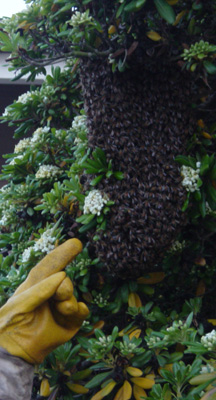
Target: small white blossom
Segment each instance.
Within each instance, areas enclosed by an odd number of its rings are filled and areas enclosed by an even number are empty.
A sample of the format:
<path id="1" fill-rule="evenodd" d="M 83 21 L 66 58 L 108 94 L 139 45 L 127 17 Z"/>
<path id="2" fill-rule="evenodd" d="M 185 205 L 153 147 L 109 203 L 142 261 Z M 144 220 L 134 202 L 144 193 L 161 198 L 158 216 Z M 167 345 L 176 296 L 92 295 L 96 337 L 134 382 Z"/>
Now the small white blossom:
<path id="1" fill-rule="evenodd" d="M 207 214 L 216 215 L 216 211 L 214 210 L 212 210 L 212 209 L 208 203 L 207 201 L 206 204 L 206 214 L 209 215 Z"/>
<path id="2" fill-rule="evenodd" d="M 203 365 L 200 371 L 200 374 L 204 374 L 213 372 L 215 371 L 214 367 L 210 364 L 208 364 L 204 366 Z"/>
<path id="3" fill-rule="evenodd" d="M 36 179 L 42 179 L 53 178 L 60 174 L 61 172 L 61 171 L 57 166 L 49 165 L 41 165 L 35 175 Z"/>
<path id="4" fill-rule="evenodd" d="M 78 26 L 82 24 L 86 24 L 92 21 L 92 17 L 90 16 L 89 15 L 89 10 L 87 10 L 83 13 L 77 11 L 73 14 L 71 18 L 70 25 L 75 26 L 73 27 Z"/>
<path id="5" fill-rule="evenodd" d="M 86 132 L 86 116 L 84 115 L 80 115 L 75 117 L 72 123 L 72 127 L 73 131 L 75 131 L 76 134 L 80 133 L 80 131 Z"/>
<path id="6" fill-rule="evenodd" d="M 184 240 L 181 242 L 180 243 L 177 239 L 177 241 L 175 241 L 172 245 L 169 250 L 169 253 L 173 253 L 182 252 L 186 245 L 186 242 Z"/>
<path id="7" fill-rule="evenodd" d="M 31 256 L 34 252 L 34 250 L 33 246 L 26 248 L 23 253 L 22 256 L 22 262 L 28 262 Z"/>
<path id="8" fill-rule="evenodd" d="M 216 346 L 216 331 L 214 330 L 213 330 L 209 333 L 208 333 L 205 335 L 201 337 L 201 342 L 205 348 L 206 348 L 210 351 L 214 349 Z"/>
<path id="9" fill-rule="evenodd" d="M 106 194 L 102 194 L 100 191 L 95 189 L 95 190 L 90 191 L 86 198 L 85 197 L 84 208 L 84 214 L 89 214 L 100 215 L 102 210 L 104 206 L 109 200 L 108 196 Z"/>
<path id="10" fill-rule="evenodd" d="M 28 91 L 27 92 L 23 94 L 18 97 L 17 102 L 19 102 L 23 104 L 26 104 L 30 101 L 28 100 L 32 100 L 32 92 Z"/>
<path id="11" fill-rule="evenodd" d="M 33 247 L 33 249 L 36 253 L 36 251 L 40 251 L 44 253 L 48 253 L 54 249 L 55 248 L 55 244 L 56 238 L 57 237 L 53 236 L 53 229 L 47 229 L 36 242 Z"/>
<path id="12" fill-rule="evenodd" d="M 16 144 L 14 149 L 14 153 L 19 153 L 26 149 L 29 145 L 30 147 L 31 141 L 31 139 L 29 138 L 25 138 L 27 139 L 23 139 L 18 142 L 18 144 Z"/>
<path id="13" fill-rule="evenodd" d="M 49 132 L 50 130 L 50 128 L 46 126 L 47 127 L 41 127 L 37 129 L 36 130 L 33 134 L 32 138 L 31 139 L 31 144 L 33 145 L 41 142 L 45 139 L 44 138 L 43 134 L 45 134 Z"/>
<path id="14" fill-rule="evenodd" d="M 194 169 L 190 167 L 186 166 L 183 165 L 181 168 L 181 174 L 183 177 L 182 185 L 183 185 L 188 192 L 193 192 L 197 190 L 198 189 L 197 185 L 199 178 L 199 167 L 200 163 L 198 161 L 197 163 L 197 169 Z"/>
<path id="15" fill-rule="evenodd" d="M 9 165 L 15 165 L 17 160 L 22 160 L 23 159 L 23 155 L 19 155 L 17 156 L 10 161 Z"/>

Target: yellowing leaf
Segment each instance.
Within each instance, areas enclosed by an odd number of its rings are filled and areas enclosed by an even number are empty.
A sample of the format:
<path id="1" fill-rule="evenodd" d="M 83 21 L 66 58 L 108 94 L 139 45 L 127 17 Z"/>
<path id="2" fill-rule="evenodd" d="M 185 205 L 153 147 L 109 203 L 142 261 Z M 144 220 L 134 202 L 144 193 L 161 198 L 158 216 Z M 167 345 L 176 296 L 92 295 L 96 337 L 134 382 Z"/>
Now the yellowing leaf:
<path id="1" fill-rule="evenodd" d="M 212 372 L 210 373 L 206 373 L 198 375 L 190 379 L 189 382 L 192 385 L 197 385 L 207 382 L 207 381 L 212 379 L 215 378 L 216 380 L 216 372 Z"/>
<path id="2" fill-rule="evenodd" d="M 41 382 L 40 389 L 40 396 L 47 397 L 49 396 L 50 392 L 50 387 L 48 379 L 44 378 Z"/>
<path id="3" fill-rule="evenodd" d="M 111 393 L 111 392 L 116 385 L 116 382 L 114 381 L 109 382 L 102 390 L 101 390 L 94 395 L 91 399 L 92 400 L 101 400 L 110 393 Z"/>
<path id="4" fill-rule="evenodd" d="M 114 400 L 130 400 L 131 398 L 132 392 L 132 388 L 130 384 L 127 380 L 125 380 L 123 386 L 119 389 L 114 398 Z"/>
<path id="5" fill-rule="evenodd" d="M 215 396 L 216 392 L 216 388 L 214 386 L 214 388 L 204 395 L 200 400 L 215 400 L 216 398 L 216 394 Z"/>
<path id="6" fill-rule="evenodd" d="M 150 272 L 147 277 L 141 277 L 137 279 L 137 283 L 140 284 L 153 284 L 161 282 L 165 277 L 165 276 L 164 272 Z"/>
<path id="7" fill-rule="evenodd" d="M 207 321 L 213 325 L 214 326 L 216 326 L 216 319 L 208 319 Z"/>
<path id="8" fill-rule="evenodd" d="M 66 384 L 69 389 L 74 392 L 80 394 L 84 394 L 88 393 L 89 389 L 79 384 L 72 383 L 68 383 Z"/>
<path id="9" fill-rule="evenodd" d="M 154 379 L 150 379 L 145 377 L 143 378 L 138 377 L 136 378 L 131 378 L 131 381 L 138 386 L 144 389 L 151 389 L 155 383 Z"/>
<path id="10" fill-rule="evenodd" d="M 134 377 L 138 377 L 142 376 L 143 373 L 142 370 L 139 369 L 134 367 L 130 367 L 126 368 L 127 373 Z"/>
<path id="11" fill-rule="evenodd" d="M 135 400 L 143 400 L 143 397 L 147 396 L 147 395 L 144 389 L 140 387 L 135 384 L 133 386 L 133 394 L 135 398 Z"/>
<path id="12" fill-rule="evenodd" d="M 206 288 L 205 282 L 202 280 L 200 280 L 197 286 L 196 291 L 196 296 L 203 296 L 205 294 Z"/>
<path id="13" fill-rule="evenodd" d="M 159 34 L 155 31 L 151 31 L 153 30 L 149 31 L 146 33 L 146 34 L 148 38 L 154 41 L 158 41 L 163 39 L 162 38 L 160 34 Z"/>
<path id="14" fill-rule="evenodd" d="M 119 336 L 121 337 L 127 334 L 128 335 L 136 329 L 136 327 L 133 327 L 127 330 L 124 329 L 119 332 Z"/>
<path id="15" fill-rule="evenodd" d="M 129 334 L 130 341 L 133 337 L 139 338 L 140 335 L 142 331 L 139 329 L 135 329 L 134 331 Z"/>
<path id="16" fill-rule="evenodd" d="M 128 299 L 128 303 L 129 307 L 137 307 L 137 308 L 142 306 L 142 303 L 140 298 L 138 294 L 133 292 L 129 294 Z"/>
<path id="17" fill-rule="evenodd" d="M 178 24 L 186 13 L 187 13 L 187 10 L 183 10 L 178 14 L 177 14 L 175 22 L 173 24 L 173 26 L 179 25 Z"/>
<path id="18" fill-rule="evenodd" d="M 113 25 L 112 25 L 108 28 L 108 32 L 109 36 L 110 36 L 116 32 L 116 27 Z"/>
<path id="19" fill-rule="evenodd" d="M 197 122 L 197 125 L 202 128 L 204 129 L 205 125 L 203 120 L 201 119 L 200 118 Z"/>
<path id="20" fill-rule="evenodd" d="M 169 5 L 173 5 L 177 4 L 179 0 L 166 0 Z"/>
<path id="21" fill-rule="evenodd" d="M 210 139 L 212 139 L 212 136 L 208 133 L 204 131 L 203 130 L 202 134 L 205 138 Z"/>
<path id="22" fill-rule="evenodd" d="M 173 371 L 173 364 L 171 363 L 169 364 L 164 365 L 166 366 L 160 367 L 158 368 L 158 372 L 161 376 L 161 370 L 164 369 L 171 372 Z"/>

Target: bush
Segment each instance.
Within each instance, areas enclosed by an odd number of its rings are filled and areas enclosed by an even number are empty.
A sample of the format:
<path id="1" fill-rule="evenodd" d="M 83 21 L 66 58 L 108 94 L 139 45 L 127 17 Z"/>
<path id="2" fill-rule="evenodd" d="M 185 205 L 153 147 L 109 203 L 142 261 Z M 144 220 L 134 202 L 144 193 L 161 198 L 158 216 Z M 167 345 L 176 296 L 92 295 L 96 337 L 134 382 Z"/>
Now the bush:
<path id="1" fill-rule="evenodd" d="M 147 1 L 62 1 L 52 2 L 41 0 L 32 3 L 28 10 L 2 22 L 0 36 L 2 49 L 12 52 L 11 68 L 21 70 L 17 77 L 28 74 L 31 80 L 49 63 L 66 58 L 65 68 L 54 67 L 40 88 L 33 88 L 6 108 L 1 120 L 15 127 L 15 137 L 21 138 L 12 154 L 6 155 L 1 177 L 8 182 L 0 191 L 0 242 L 1 246 L 0 295 L 1 305 L 7 300 L 38 260 L 69 237 L 78 237 L 84 244 L 83 251 L 65 270 L 73 281 L 76 297 L 88 305 L 90 313 L 76 337 L 50 354 L 36 370 L 32 398 L 69 399 L 125 399 L 169 400 L 174 399 L 195 400 L 214 399 L 216 378 L 215 357 L 216 346 L 215 286 L 216 178 L 214 96 L 215 78 L 215 40 L 212 35 L 216 8 L 213 3 L 156 0 L 152 3 Z"/>

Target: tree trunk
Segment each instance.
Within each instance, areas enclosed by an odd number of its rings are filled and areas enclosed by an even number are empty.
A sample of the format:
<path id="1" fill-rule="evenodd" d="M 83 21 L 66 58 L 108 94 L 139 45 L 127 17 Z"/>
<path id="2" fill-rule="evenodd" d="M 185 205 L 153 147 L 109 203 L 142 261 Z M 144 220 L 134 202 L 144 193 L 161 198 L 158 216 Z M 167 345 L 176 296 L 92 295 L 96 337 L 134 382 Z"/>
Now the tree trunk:
<path id="1" fill-rule="evenodd" d="M 91 243 L 95 248 L 97 254 L 111 273 L 124 277 L 129 276 L 140 276 L 143 271 L 148 271 L 160 261 L 164 253 L 171 245 L 186 222 L 186 215 L 181 210 L 186 198 L 186 192 L 182 185 L 179 165 L 173 160 L 177 155 L 185 153 L 187 140 L 194 131 L 195 121 L 191 108 L 191 93 L 190 82 L 186 77 L 175 65 L 156 65 L 148 69 L 138 64 L 123 73 L 112 73 L 109 65 L 92 61 L 83 61 L 80 69 L 81 79 L 88 122 L 88 134 L 89 146 L 93 149 L 99 147 L 105 151 L 108 160 L 113 159 L 113 171 L 123 171 L 125 180 L 119 181 L 113 178 L 102 180 L 97 188 L 109 195 L 110 200 L 116 201 L 108 217 L 107 231 L 101 233 L 100 240 Z"/>

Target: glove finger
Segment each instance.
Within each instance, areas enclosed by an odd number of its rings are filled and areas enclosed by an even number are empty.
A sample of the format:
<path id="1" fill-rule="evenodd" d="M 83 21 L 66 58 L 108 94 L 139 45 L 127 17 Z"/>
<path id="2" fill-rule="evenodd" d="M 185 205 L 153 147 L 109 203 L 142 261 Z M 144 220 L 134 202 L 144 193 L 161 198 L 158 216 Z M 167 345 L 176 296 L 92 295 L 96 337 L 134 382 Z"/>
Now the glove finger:
<path id="1" fill-rule="evenodd" d="M 89 314 L 89 310 L 85 303 L 81 302 L 79 302 L 78 305 L 78 309 L 73 315 L 69 316 L 68 315 L 67 323 L 67 327 L 71 329 L 71 327 L 73 328 L 78 327 L 79 329 L 85 319 L 87 318 Z"/>
<path id="2" fill-rule="evenodd" d="M 55 299 L 53 300 L 62 301 L 68 300 L 72 297 L 73 293 L 73 285 L 69 277 L 66 277 L 62 282 L 58 288 L 56 292 L 53 297 Z"/>
<path id="3" fill-rule="evenodd" d="M 18 314 L 31 312 L 41 305 L 46 301 L 53 296 L 56 291 L 58 287 L 65 278 L 66 275 L 65 272 L 59 272 L 47 278 L 30 288 L 16 296 L 12 296 L 6 304 L 1 310 L 1 317 L 2 315 L 2 310 L 5 315 L 8 314 L 8 316 L 13 316 Z"/>
<path id="4" fill-rule="evenodd" d="M 56 273 L 64 269 L 67 265 L 69 263 L 82 251 L 82 243 L 77 239 L 73 238 L 68 240 L 64 243 L 52 251 L 41 260 L 30 272 L 27 278 L 18 288 L 15 292 L 14 296 L 24 291 L 30 287 L 43 280 L 51 275 Z"/>
<path id="5" fill-rule="evenodd" d="M 87 317 L 89 314 L 89 310 L 85 304 L 81 302 L 75 302 L 73 297 L 72 301 L 72 305 L 70 301 L 60 302 L 55 304 L 55 309 L 53 310 L 53 314 L 55 319 L 58 324 L 62 326 L 66 329 L 74 331 L 79 329 L 83 322 Z"/>

